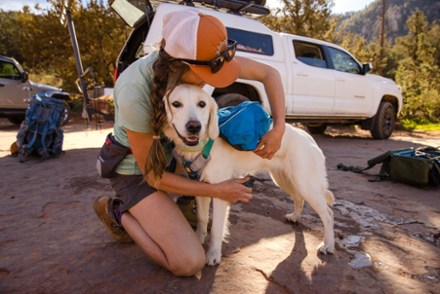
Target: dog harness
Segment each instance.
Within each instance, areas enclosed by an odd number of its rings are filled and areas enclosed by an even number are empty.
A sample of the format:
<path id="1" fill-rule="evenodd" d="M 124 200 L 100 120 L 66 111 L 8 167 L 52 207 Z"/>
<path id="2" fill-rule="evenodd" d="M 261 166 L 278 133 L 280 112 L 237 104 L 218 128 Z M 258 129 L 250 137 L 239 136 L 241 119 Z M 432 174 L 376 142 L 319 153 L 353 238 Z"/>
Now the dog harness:
<path id="1" fill-rule="evenodd" d="M 185 160 L 182 156 L 181 158 L 180 156 L 181 162 L 187 174 L 188 178 L 195 180 L 199 180 L 201 172 L 206 165 L 211 159 L 210 153 L 214 142 L 212 139 L 209 139 L 207 143 L 205 145 L 202 152 L 192 161 Z"/>

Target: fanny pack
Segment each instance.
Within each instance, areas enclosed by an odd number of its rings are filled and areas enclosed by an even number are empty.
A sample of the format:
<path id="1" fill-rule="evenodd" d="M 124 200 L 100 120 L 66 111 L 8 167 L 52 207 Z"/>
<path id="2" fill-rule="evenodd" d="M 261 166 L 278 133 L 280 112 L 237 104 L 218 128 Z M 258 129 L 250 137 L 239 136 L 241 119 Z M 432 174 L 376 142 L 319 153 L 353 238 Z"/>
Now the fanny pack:
<path id="1" fill-rule="evenodd" d="M 127 154 L 131 154 L 131 148 L 127 147 L 116 141 L 112 133 L 109 133 L 106 138 L 105 142 L 100 150 L 97 158 L 96 167 L 99 175 L 104 178 L 111 178 L 115 176 L 115 170 L 119 163 L 125 158 Z"/>

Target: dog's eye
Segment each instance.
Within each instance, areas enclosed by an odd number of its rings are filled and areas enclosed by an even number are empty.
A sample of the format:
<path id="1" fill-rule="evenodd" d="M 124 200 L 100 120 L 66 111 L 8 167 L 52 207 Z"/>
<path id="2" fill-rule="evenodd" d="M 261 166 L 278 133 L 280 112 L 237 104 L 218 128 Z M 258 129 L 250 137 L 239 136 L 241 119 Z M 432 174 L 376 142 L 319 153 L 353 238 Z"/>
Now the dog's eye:
<path id="1" fill-rule="evenodd" d="M 203 108 L 206 106 L 206 102 L 202 101 L 201 100 L 198 104 L 198 107 Z"/>
<path id="2" fill-rule="evenodd" d="M 179 101 L 176 101 L 172 102 L 173 107 L 178 108 L 182 106 L 182 103 L 178 102 Z"/>

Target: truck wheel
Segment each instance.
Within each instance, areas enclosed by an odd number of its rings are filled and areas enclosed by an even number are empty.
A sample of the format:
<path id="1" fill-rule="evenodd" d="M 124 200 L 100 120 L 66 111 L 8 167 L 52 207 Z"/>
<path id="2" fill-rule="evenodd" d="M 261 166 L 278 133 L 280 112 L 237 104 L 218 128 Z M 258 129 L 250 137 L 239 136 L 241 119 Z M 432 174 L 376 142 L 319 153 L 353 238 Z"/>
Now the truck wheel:
<path id="1" fill-rule="evenodd" d="M 20 125 L 23 120 L 25 119 L 25 115 L 15 115 L 17 116 L 12 116 L 7 118 L 9 122 L 10 122 L 16 125 Z"/>
<path id="2" fill-rule="evenodd" d="M 325 131 L 327 127 L 327 125 L 325 124 L 306 124 L 307 128 L 311 134 L 323 134 Z"/>
<path id="3" fill-rule="evenodd" d="M 235 106 L 245 101 L 249 101 L 249 100 L 246 96 L 236 93 L 227 93 L 229 94 L 224 94 L 217 97 L 216 99 L 217 105 L 218 103 L 219 108 L 221 108 L 229 106 Z"/>
<path id="4" fill-rule="evenodd" d="M 375 119 L 374 123 L 370 131 L 374 139 L 388 139 L 391 135 L 393 131 L 396 119 L 396 111 L 393 105 L 389 102 L 383 101 L 380 105 L 377 113 Z"/>
<path id="5" fill-rule="evenodd" d="M 265 6 L 266 2 L 266 0 L 239 0 L 242 2 L 248 3 L 252 1 L 256 4 L 258 5 Z"/>
<path id="6" fill-rule="evenodd" d="M 266 2 L 266 0 L 258 0 L 254 1 L 255 3 L 255 4 L 263 6 L 265 6 Z"/>

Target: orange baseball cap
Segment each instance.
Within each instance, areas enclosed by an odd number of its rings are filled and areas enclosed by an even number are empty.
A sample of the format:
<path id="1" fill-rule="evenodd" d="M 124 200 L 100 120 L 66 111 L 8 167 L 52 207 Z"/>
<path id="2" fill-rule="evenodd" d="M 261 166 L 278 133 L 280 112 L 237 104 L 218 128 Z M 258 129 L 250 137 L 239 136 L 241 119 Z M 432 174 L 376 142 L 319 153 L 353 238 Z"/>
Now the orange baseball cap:
<path id="1" fill-rule="evenodd" d="M 210 61 L 226 50 L 228 42 L 227 32 L 225 27 L 221 21 L 215 17 L 200 13 L 197 10 L 187 9 L 179 11 L 172 12 L 164 16 L 162 35 L 165 41 L 165 45 L 164 50 L 170 55 L 175 58 L 203 61 Z M 238 78 L 240 71 L 240 67 L 236 59 L 224 62 L 220 70 L 213 74 L 209 65 L 198 65 L 187 63 L 194 74 L 211 86 L 222 88 L 230 85 Z"/>

